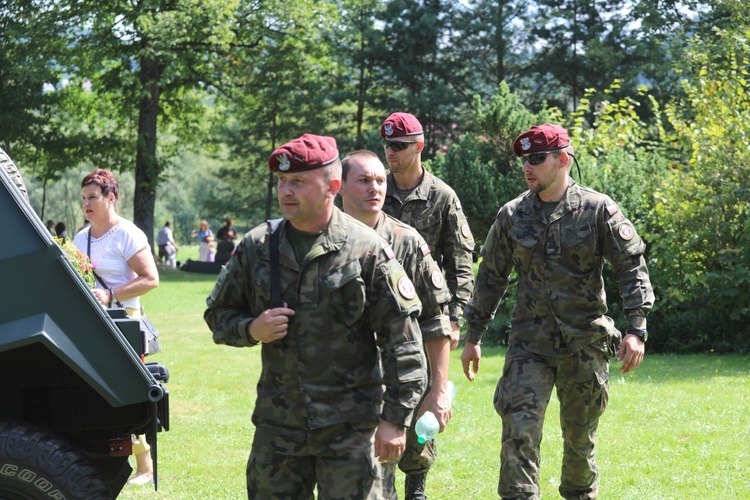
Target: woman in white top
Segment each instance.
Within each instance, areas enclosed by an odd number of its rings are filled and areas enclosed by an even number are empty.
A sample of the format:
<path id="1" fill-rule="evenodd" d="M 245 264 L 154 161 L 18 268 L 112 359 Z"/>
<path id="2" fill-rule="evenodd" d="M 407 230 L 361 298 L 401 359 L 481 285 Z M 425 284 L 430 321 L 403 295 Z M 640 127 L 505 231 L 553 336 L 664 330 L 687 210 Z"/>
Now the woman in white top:
<path id="1" fill-rule="evenodd" d="M 126 310 L 130 317 L 139 318 L 141 314 L 140 296 L 159 286 L 159 275 L 145 234 L 130 221 L 125 219 L 116 213 L 116 203 L 119 197 L 119 186 L 112 172 L 97 168 L 82 180 L 82 203 L 86 219 L 91 223 L 76 235 L 73 242 L 81 251 L 89 255 L 95 271 L 104 283 L 96 279 L 96 287 L 93 292 L 99 302 L 111 308 L 119 302 Z M 144 436 L 137 436 L 134 440 L 133 449 L 137 467 L 136 473 L 128 482 L 136 484 L 146 484 L 153 479 L 153 467 L 149 448 Z"/>

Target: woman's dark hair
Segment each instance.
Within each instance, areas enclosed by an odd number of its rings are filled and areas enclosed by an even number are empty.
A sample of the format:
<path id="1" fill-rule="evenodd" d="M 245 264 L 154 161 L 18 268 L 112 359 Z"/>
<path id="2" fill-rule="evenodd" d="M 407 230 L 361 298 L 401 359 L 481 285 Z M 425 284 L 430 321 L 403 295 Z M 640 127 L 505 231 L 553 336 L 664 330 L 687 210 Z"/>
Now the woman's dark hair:
<path id="1" fill-rule="evenodd" d="M 90 184 L 94 184 L 100 187 L 103 195 L 107 196 L 110 192 L 114 194 L 115 200 L 119 199 L 119 185 L 114 175 L 108 170 L 97 168 L 92 172 L 85 176 L 81 184 L 81 188 Z"/>

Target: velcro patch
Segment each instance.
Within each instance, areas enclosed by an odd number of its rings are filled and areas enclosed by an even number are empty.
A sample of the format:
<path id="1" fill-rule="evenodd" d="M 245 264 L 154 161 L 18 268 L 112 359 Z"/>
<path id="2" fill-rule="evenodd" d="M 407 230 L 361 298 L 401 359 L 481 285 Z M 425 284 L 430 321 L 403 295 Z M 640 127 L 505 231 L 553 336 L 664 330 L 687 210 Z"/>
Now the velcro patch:
<path id="1" fill-rule="evenodd" d="M 420 247 L 423 256 L 426 256 L 430 254 L 429 244 L 425 243 Z"/>

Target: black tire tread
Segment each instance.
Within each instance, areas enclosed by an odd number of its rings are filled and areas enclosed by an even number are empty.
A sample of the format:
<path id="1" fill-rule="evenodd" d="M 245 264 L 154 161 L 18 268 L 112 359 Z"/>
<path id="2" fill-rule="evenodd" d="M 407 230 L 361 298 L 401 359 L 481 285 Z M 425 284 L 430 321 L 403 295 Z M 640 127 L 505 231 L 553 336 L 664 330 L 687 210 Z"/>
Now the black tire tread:
<path id="1" fill-rule="evenodd" d="M 69 498 L 84 499 L 113 499 L 108 487 L 97 470 L 83 453 L 75 448 L 69 441 L 49 431 L 24 422 L 0 421 L 0 463 L 6 460 L 22 463 L 26 467 L 42 475 Z M 0 476 L 0 490 L 2 490 L 2 483 L 4 479 Z"/>

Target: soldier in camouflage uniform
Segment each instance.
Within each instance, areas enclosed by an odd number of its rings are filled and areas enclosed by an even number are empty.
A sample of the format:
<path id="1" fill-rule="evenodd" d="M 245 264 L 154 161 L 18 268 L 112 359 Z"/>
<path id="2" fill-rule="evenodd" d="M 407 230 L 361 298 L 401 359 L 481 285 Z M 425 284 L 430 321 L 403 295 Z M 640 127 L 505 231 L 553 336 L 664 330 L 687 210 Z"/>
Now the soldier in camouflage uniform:
<path id="1" fill-rule="evenodd" d="M 424 147 L 424 136 L 421 124 L 415 116 L 407 113 L 398 112 L 390 115 L 381 125 L 381 135 L 390 171 L 387 177 L 387 191 L 383 212 L 415 228 L 428 244 L 433 257 L 444 271 L 447 285 L 452 295 L 448 312 L 451 325 L 451 349 L 455 348 L 458 343 L 463 310 L 471 296 L 474 279 L 472 268 L 474 244 L 474 239 L 458 198 L 452 188 L 425 170 L 421 162 L 421 153 Z M 424 498 L 423 491 L 427 473 L 435 457 L 434 441 L 429 441 L 420 457 L 413 460 L 406 456 L 400 461 L 399 468 L 406 473 L 406 498 Z"/>
<path id="2" fill-rule="evenodd" d="M 425 386 L 426 365 L 417 317 L 422 309 L 413 284 L 395 258 L 392 249 L 369 228 L 338 210 L 333 203 L 342 179 L 335 139 L 307 134 L 275 150 L 269 160 L 270 170 L 278 174 L 278 198 L 284 218 L 259 226 L 247 233 L 223 270 L 208 300 L 205 317 L 216 343 L 240 347 L 262 344 L 262 368 L 252 420 L 257 429 L 247 467 L 248 499 L 312 499 L 317 484 L 318 498 L 377 499 L 382 493 L 379 461 L 392 461 L 404 451 L 407 429 Z M 278 278 L 273 280 L 271 240 L 278 235 Z M 273 283 L 280 283 L 279 305 L 274 303 Z"/>
<path id="3" fill-rule="evenodd" d="M 481 337 L 506 291 L 512 269 L 518 274 L 518 287 L 504 369 L 494 394 L 494 405 L 503 422 L 499 494 L 502 498 L 539 499 L 539 450 L 545 413 L 554 386 L 560 402 L 560 419 L 564 444 L 560 496 L 570 499 L 594 499 L 599 485 L 594 446 L 598 422 L 607 405 L 609 393 L 609 358 L 616 356 L 626 374 L 642 363 L 646 337 L 646 317 L 655 300 L 643 254 L 645 246 L 633 226 L 609 197 L 577 184 L 568 176 L 574 157 L 567 132 L 559 126 L 544 124 L 521 134 L 514 142 L 514 152 L 521 158 L 529 190 L 501 208 L 485 242 L 473 296 L 465 311 L 468 323 L 467 342 L 461 357 L 465 374 L 471 381 L 479 368 Z M 611 263 L 620 290 L 628 323 L 624 340 L 606 313 L 607 309 L 602 272 L 604 259 Z"/>
<path id="4" fill-rule="evenodd" d="M 446 310 L 451 297 L 442 272 L 432 257 L 428 245 L 415 229 L 381 212 L 386 190 L 386 169 L 376 154 L 370 151 L 357 151 L 342 159 L 342 187 L 340 193 L 342 197 L 344 211 L 372 228 L 389 243 L 397 258 L 415 285 L 422 305 L 422 311 L 419 321 L 424 347 L 428 358 L 429 374 L 429 389 L 416 412 L 414 422 L 424 411 L 431 411 L 439 420 L 441 432 L 451 417 L 450 396 L 447 391 L 451 328 Z M 436 449 L 418 443 L 413 424 L 408 430 L 406 449 L 401 459 L 407 463 L 425 461 L 434 462 Z M 395 489 L 395 475 L 396 461 L 385 463 L 383 477 L 384 499 L 398 499 Z"/>

